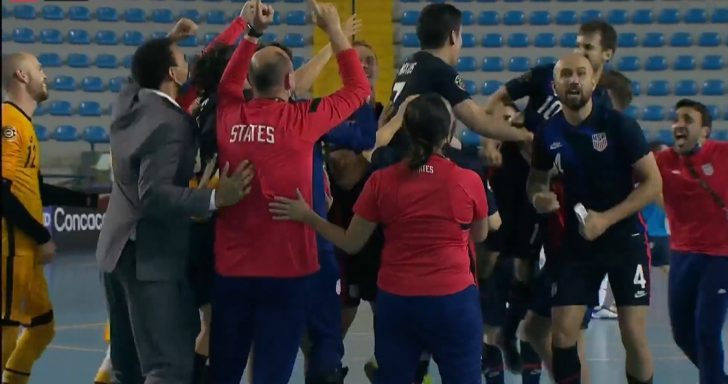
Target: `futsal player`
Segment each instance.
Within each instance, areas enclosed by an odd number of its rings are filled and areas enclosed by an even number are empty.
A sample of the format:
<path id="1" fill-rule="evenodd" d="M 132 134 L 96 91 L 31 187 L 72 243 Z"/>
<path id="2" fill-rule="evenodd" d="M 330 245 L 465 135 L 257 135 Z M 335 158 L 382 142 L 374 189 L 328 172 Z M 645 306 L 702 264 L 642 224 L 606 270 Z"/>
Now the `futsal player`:
<path id="1" fill-rule="evenodd" d="M 577 350 L 578 335 L 587 307 L 596 305 L 599 286 L 605 275 L 610 276 L 619 312 L 619 326 L 626 353 L 626 368 L 628 384 L 652 383 L 653 367 L 646 336 L 646 320 L 649 302 L 649 252 L 646 242 L 646 232 L 637 213 L 658 197 L 662 186 L 659 172 L 637 121 L 593 101 L 592 94 L 597 84 L 592 65 L 583 55 L 571 54 L 561 59 L 554 68 L 554 91 L 562 105 L 562 111 L 547 121 L 537 130 L 527 188 L 530 201 L 539 213 L 553 212 L 560 207 L 557 196 L 549 190 L 549 173 L 554 168 L 564 184 L 565 226 L 564 251 L 556 282 L 552 286 L 553 372 L 557 383 L 580 383 L 580 361 Z M 583 205 L 585 213 L 574 212 L 578 203 Z"/>
<path id="2" fill-rule="evenodd" d="M 460 168 L 443 156 L 443 150 L 451 137 L 455 122 L 444 99 L 435 93 L 416 97 L 405 109 L 403 126 L 413 140 L 412 150 L 405 161 L 374 173 L 367 183 L 355 206 L 355 215 L 347 230 L 330 223 L 311 211 L 300 192 L 297 199 L 278 197 L 269 205 L 276 219 L 303 221 L 348 253 L 355 253 L 363 246 L 378 224 L 384 224 L 385 242 L 378 282 L 376 333 L 377 383 L 409 383 L 413 381 L 421 353 L 430 350 L 438 363 L 443 382 L 462 383 L 480 383 L 480 340 L 482 325 L 472 260 L 467 250 L 470 236 L 479 243 L 487 236 L 487 204 L 481 180 L 474 172 Z"/>
<path id="3" fill-rule="evenodd" d="M 675 342 L 698 369 L 700 384 L 723 384 L 728 382 L 724 368 L 724 356 L 722 336 L 728 304 L 728 209 L 728 143 L 708 139 L 711 129 L 711 116 L 706 106 L 696 100 L 684 99 L 677 102 L 675 109 L 676 116 L 672 126 L 675 142 L 672 149 L 659 152 L 656 157 L 664 183 L 663 193 L 665 210 L 671 227 L 671 260 L 668 289 L 669 309 L 672 331 Z"/>

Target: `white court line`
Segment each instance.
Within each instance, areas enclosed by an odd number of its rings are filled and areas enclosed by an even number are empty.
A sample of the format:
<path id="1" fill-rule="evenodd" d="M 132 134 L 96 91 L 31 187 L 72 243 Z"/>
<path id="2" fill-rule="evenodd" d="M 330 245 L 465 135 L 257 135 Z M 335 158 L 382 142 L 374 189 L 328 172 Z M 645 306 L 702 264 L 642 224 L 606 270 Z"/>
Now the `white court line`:
<path id="1" fill-rule="evenodd" d="M 70 351 L 83 352 L 101 353 L 105 353 L 106 351 L 105 349 L 89 348 L 80 347 L 63 345 L 53 344 L 52 344 L 47 347 L 50 349 L 54 349 Z"/>
<path id="2" fill-rule="evenodd" d="M 96 323 L 76 324 L 64 325 L 56 326 L 55 329 L 57 331 L 76 330 L 79 329 L 85 329 L 100 328 L 105 326 L 107 324 L 104 322 L 100 323 Z"/>

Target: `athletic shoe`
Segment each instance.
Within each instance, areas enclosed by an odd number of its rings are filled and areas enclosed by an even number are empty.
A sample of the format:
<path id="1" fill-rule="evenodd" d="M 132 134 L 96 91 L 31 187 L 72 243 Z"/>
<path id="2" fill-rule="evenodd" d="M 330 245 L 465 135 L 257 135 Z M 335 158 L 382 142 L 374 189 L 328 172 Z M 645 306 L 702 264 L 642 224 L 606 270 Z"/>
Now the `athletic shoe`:
<path id="1" fill-rule="evenodd" d="M 600 307 L 596 307 L 592 312 L 592 318 L 594 319 L 611 320 L 616 320 L 618 317 L 618 313 L 610 308 Z"/>
<path id="2" fill-rule="evenodd" d="M 378 368 L 377 362 L 373 360 L 369 360 L 365 365 L 364 368 L 365 374 L 368 380 L 373 384 L 375 381 L 376 375 Z"/>

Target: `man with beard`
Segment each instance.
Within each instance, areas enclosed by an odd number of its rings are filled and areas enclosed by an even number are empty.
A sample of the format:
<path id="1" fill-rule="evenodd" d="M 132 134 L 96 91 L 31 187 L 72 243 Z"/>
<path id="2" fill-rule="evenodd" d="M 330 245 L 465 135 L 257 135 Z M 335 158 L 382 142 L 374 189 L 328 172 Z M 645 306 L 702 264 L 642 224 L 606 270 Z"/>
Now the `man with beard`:
<path id="1" fill-rule="evenodd" d="M 657 153 L 656 157 L 664 182 L 663 194 L 665 207 L 671 230 L 671 258 L 669 274 L 669 311 L 674 340 L 690 360 L 699 370 L 700 384 L 728 383 L 724 368 L 724 356 L 722 340 L 722 332 L 728 305 L 728 227 L 728 168 L 728 143 L 708 140 L 711 129 L 711 117 L 705 105 L 693 100 L 682 99 L 675 106 L 676 117 L 672 127 L 675 140 L 674 148 Z"/>
<path id="2" fill-rule="evenodd" d="M 552 169 L 559 174 L 563 182 L 566 217 L 562 261 L 555 281 L 552 285 L 553 307 L 552 311 L 553 331 L 552 347 L 554 376 L 557 383 L 581 383 L 577 340 L 586 309 L 596 305 L 599 287 L 605 275 L 609 276 L 620 315 L 620 329 L 626 353 L 626 373 L 629 384 L 652 383 L 653 366 L 646 335 L 646 320 L 649 302 L 649 255 L 645 228 L 639 217 L 639 211 L 658 197 L 661 189 L 661 178 L 653 156 L 648 147 L 639 124 L 634 120 L 616 111 L 593 102 L 592 95 L 597 83 L 591 63 L 583 55 L 571 54 L 561 59 L 554 68 L 554 89 L 563 109 L 537 129 L 527 186 L 528 198 L 539 213 L 549 213 L 561 208 L 556 195 L 548 189 Z"/>

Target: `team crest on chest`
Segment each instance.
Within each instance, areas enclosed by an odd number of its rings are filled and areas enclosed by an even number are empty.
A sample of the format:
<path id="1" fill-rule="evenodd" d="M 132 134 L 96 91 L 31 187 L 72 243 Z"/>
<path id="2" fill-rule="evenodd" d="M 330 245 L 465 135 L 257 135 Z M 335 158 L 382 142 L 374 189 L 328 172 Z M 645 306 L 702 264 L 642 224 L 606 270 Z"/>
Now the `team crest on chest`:
<path id="1" fill-rule="evenodd" d="M 457 75 L 455 79 L 455 83 L 457 87 L 464 91 L 466 90 L 466 86 L 464 80 L 461 76 L 462 75 Z"/>
<path id="2" fill-rule="evenodd" d="M 592 141 L 593 147 L 596 151 L 601 152 L 605 150 L 607 148 L 608 144 L 606 133 L 600 132 L 602 133 L 597 133 L 592 135 Z"/>
<path id="3" fill-rule="evenodd" d="M 703 173 L 707 176 L 712 176 L 714 172 L 714 169 L 711 163 L 707 163 L 709 164 L 705 164 L 701 166 Z"/>

